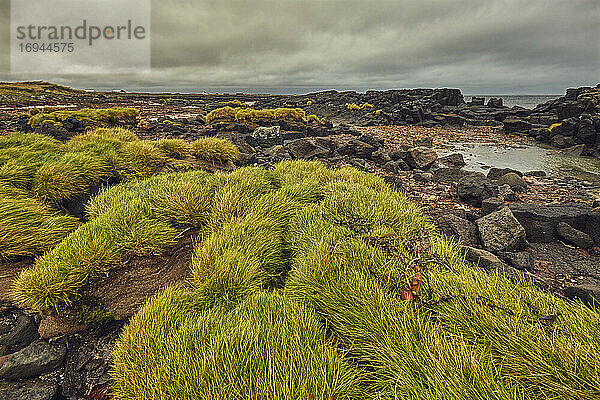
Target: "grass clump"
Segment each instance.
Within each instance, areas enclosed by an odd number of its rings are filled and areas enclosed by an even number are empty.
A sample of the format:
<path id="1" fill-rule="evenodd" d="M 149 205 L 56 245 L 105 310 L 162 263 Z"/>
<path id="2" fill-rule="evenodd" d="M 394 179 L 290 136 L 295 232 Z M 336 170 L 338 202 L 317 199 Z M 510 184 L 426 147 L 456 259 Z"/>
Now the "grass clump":
<path id="1" fill-rule="evenodd" d="M 230 123 L 234 122 L 244 124 L 255 124 L 262 120 L 273 122 L 279 120 L 285 120 L 290 122 L 305 123 L 306 113 L 300 108 L 285 108 L 265 109 L 257 110 L 249 107 L 241 108 L 235 108 L 227 106 L 212 111 L 206 115 L 205 119 L 207 123 L 211 124 L 220 122 L 225 123 Z"/>
<path id="2" fill-rule="evenodd" d="M 366 102 L 361 105 L 359 105 L 355 103 L 346 103 L 346 108 L 351 111 L 356 111 L 360 110 L 371 109 L 374 107 L 372 104 Z"/>
<path id="3" fill-rule="evenodd" d="M 147 209 L 141 203 L 131 202 L 126 204 L 120 204 L 101 216 L 83 225 L 71 234 L 56 247 L 37 260 L 34 267 L 23 272 L 16 281 L 14 291 L 16 299 L 22 304 L 31 309 L 43 312 L 58 311 L 73 304 L 83 287 L 91 278 L 96 277 L 120 262 L 121 257 L 126 254 L 144 255 L 159 254 L 173 242 L 176 231 L 164 222 L 149 218 Z"/>
<path id="4" fill-rule="evenodd" d="M 42 123 L 58 124 L 70 117 L 75 118 L 86 124 L 93 126 L 118 127 L 116 126 L 131 127 L 136 125 L 139 113 L 135 108 L 114 107 L 105 109 L 91 109 L 87 108 L 75 111 L 63 110 L 59 110 L 47 113 L 42 112 L 31 116 L 29 120 L 29 126 L 34 127 Z"/>
<path id="5" fill-rule="evenodd" d="M 317 162 L 296 161 L 282 163 L 269 171 L 259 168 L 244 168 L 228 173 L 174 173 L 126 183 L 103 191 L 89 206 L 90 220 L 36 262 L 34 268 L 21 274 L 16 287 L 17 297 L 25 306 L 47 312 L 75 304 L 89 277 L 97 277 L 118 263 L 124 254 L 158 254 L 169 246 L 179 228 L 192 225 L 200 234 L 190 268 L 193 278 L 186 288 L 170 288 L 149 301 L 129 323 L 117 341 L 112 372 L 116 399 L 264 398 L 441 399 L 591 399 L 600 396 L 600 313 L 577 302 L 566 302 L 540 290 L 527 280 L 512 281 L 500 274 L 484 272 L 467 264 L 459 248 L 438 234 L 429 219 L 404 194 L 393 191 L 379 178 L 348 168 L 332 171 Z"/>
<path id="6" fill-rule="evenodd" d="M 223 165 L 229 162 L 236 161 L 239 157 L 239 150 L 234 144 L 226 140 L 213 137 L 204 137 L 196 140 L 190 144 L 190 151 L 193 156 L 199 160 L 213 165 L 218 164 Z"/>
<path id="7" fill-rule="evenodd" d="M 163 152 L 168 156 L 172 158 L 180 159 L 184 158 L 190 154 L 190 147 L 187 142 L 181 139 L 160 139 L 155 142 L 155 146 Z"/>
<path id="8" fill-rule="evenodd" d="M 190 399 L 257 399 L 262 398 L 285 399 L 351 399 L 359 395 L 357 373 L 344 362 L 338 351 L 327 342 L 324 329 L 311 311 L 278 294 L 259 293 L 251 296 L 232 309 L 217 307 L 204 311 L 199 311 L 190 306 L 188 294 L 177 290 L 168 290 L 141 310 L 130 323 L 115 349 L 115 366 L 111 373 L 115 382 L 114 391 L 117 399 L 158 399 L 165 398 Z"/>
<path id="9" fill-rule="evenodd" d="M 25 197 L 22 192 L 12 189 L 0 187 L 0 259 L 6 260 L 18 256 L 37 256 L 49 250 L 55 246 L 71 232 L 79 226 L 78 220 L 73 217 L 60 214 L 52 210 L 37 200 Z"/>

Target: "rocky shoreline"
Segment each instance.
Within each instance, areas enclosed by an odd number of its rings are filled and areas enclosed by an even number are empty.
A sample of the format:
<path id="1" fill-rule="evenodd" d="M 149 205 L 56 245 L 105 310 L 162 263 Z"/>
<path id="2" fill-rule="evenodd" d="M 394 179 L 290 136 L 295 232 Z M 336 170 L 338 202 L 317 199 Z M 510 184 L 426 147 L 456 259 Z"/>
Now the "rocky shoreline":
<path id="1" fill-rule="evenodd" d="M 220 95 L 184 95 L 77 92 L 33 98 L 0 98 L 3 107 L 2 133 L 33 129 L 27 123 L 29 115 L 21 116 L 26 107 L 36 105 L 90 107 L 132 106 L 139 109 L 141 117 L 136 132 L 142 138 L 181 138 L 187 140 L 207 136 L 229 139 L 242 153 L 237 166 L 256 165 L 270 167 L 283 160 L 299 159 L 319 160 L 331 167 L 349 166 L 382 175 L 387 183 L 420 204 L 447 236 L 459 241 L 464 245 L 468 260 L 487 270 L 501 271 L 513 279 L 527 279 L 561 297 L 577 299 L 594 308 L 600 300 L 600 205 L 595 187 L 587 187 L 580 180 L 549 176 L 544 172 L 491 167 L 484 173 L 466 169 L 464 156 L 460 153 L 441 155 L 441 148 L 448 143 L 464 141 L 491 142 L 498 146 L 508 143 L 529 146 L 536 140 L 567 151 L 577 156 L 586 155 L 600 158 L 600 86 L 593 88 L 569 89 L 565 96 L 529 110 L 521 107 L 503 107 L 501 99 L 474 99 L 467 104 L 458 89 L 426 89 L 356 92 L 325 92 L 299 96 Z M 0 398 L 44 400 L 69 399 L 108 399 L 110 353 L 123 323 L 59 330 L 44 334 L 42 318 L 19 309 L 11 302 L 8 284 L 0 292 L 3 313 L 0 322 Z M 255 108 L 296 107 L 325 120 L 321 122 L 258 121 L 255 125 L 229 122 L 206 123 L 207 112 L 230 105 L 251 106 Z M 35 130 L 63 140 L 85 130 L 87 124 L 71 117 L 58 126 L 40 125 Z M 17 262 L 0 264 L 0 272 L 6 281 L 34 260 L 22 259 Z"/>

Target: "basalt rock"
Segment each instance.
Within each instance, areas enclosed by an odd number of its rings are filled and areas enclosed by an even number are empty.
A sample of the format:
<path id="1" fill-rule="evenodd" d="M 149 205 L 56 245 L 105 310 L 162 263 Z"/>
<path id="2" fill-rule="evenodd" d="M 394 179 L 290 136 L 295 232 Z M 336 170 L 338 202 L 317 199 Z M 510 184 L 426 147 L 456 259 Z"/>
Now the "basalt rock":
<path id="1" fill-rule="evenodd" d="M 480 236 L 485 249 L 492 252 L 520 250 L 526 246 L 526 234 L 525 230 L 514 216 L 508 207 L 504 207 L 498 211 L 493 212 L 481 218 L 476 221 Z"/>
<path id="2" fill-rule="evenodd" d="M 496 197 L 498 194 L 498 186 L 481 173 L 473 173 L 461 178 L 458 182 L 456 190 L 458 195 L 462 200 L 480 208 L 482 200 L 492 197 Z"/>

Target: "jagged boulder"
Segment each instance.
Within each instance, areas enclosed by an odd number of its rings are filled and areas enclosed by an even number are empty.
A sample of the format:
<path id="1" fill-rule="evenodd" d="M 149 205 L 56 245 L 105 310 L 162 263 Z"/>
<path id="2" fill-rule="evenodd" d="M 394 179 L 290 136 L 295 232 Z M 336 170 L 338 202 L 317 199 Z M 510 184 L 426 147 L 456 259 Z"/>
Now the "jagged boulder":
<path id="1" fill-rule="evenodd" d="M 489 251 L 494 252 L 520 250 L 526 246 L 526 233 L 523 227 L 514 216 L 508 207 L 504 207 L 498 211 L 493 212 L 477 220 L 476 222 L 484 248 Z"/>

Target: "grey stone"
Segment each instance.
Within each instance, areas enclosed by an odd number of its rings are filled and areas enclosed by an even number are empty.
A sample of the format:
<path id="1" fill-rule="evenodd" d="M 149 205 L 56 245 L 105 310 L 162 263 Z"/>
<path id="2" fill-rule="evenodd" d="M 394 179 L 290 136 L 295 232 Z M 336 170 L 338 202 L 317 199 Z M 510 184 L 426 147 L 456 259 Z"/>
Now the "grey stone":
<path id="1" fill-rule="evenodd" d="M 429 168 L 436 161 L 438 157 L 437 153 L 433 150 L 429 148 L 425 147 L 416 147 L 408 151 L 407 162 L 412 168 L 425 169 Z"/>
<path id="2" fill-rule="evenodd" d="M 530 122 L 518 118 L 508 117 L 503 121 L 504 127 L 504 132 L 509 133 L 526 133 L 530 130 L 532 126 Z"/>
<path id="3" fill-rule="evenodd" d="M 532 254 L 526 251 L 520 252 L 500 252 L 499 256 L 508 262 L 509 265 L 520 270 L 533 271 L 533 258 Z"/>
<path id="4" fill-rule="evenodd" d="M 584 232 L 583 232 L 572 227 L 568 224 L 564 222 L 559 222 L 557 225 L 557 232 L 560 237 L 567 242 L 576 246 L 580 248 L 587 249 L 593 246 L 594 242 L 590 236 Z"/>
<path id="5" fill-rule="evenodd" d="M 455 168 L 461 168 L 465 166 L 466 164 L 463 155 L 460 153 L 456 153 L 441 157 L 439 159 L 440 163 L 448 167 Z"/>
<path id="6" fill-rule="evenodd" d="M 0 356 L 3 355 L 12 353 L 21 349 L 29 345 L 39 337 L 37 326 L 33 317 L 27 316 L 20 313 L 9 332 L 1 336 L 0 337 Z"/>
<path id="7" fill-rule="evenodd" d="M 479 242 L 476 224 L 452 214 L 447 213 L 436 217 L 436 223 L 442 233 L 447 236 L 456 239 L 465 245 L 470 246 L 478 246 Z"/>
<path id="8" fill-rule="evenodd" d="M 498 210 L 500 207 L 504 206 L 504 201 L 502 198 L 498 197 L 489 197 L 491 198 L 484 199 L 481 204 L 481 207 L 483 215 L 487 215 Z"/>
<path id="9" fill-rule="evenodd" d="M 461 200 L 476 206 L 479 207 L 484 199 L 498 196 L 498 190 L 497 185 L 480 173 L 473 173 L 475 174 L 470 174 L 460 179 L 457 185 L 457 193 Z"/>
<path id="10" fill-rule="evenodd" d="M 462 246 L 466 251 L 466 260 L 470 262 L 478 265 L 488 271 L 493 271 L 505 276 L 512 280 L 517 281 L 522 280 L 523 274 L 518 271 L 514 268 L 504 263 L 496 256 L 488 251 L 467 246 Z"/>
<path id="11" fill-rule="evenodd" d="M 521 192 L 527 188 L 527 184 L 520 176 L 512 172 L 510 172 L 499 178 L 497 182 L 499 186 L 507 184 L 511 187 L 512 190 Z"/>
<path id="12" fill-rule="evenodd" d="M 329 150 L 317 145 L 313 139 L 305 138 L 292 141 L 286 144 L 286 148 L 289 153 L 296 159 L 310 159 L 320 157 L 324 157 L 329 155 Z"/>
<path id="13" fill-rule="evenodd" d="M 525 230 L 513 215 L 508 207 L 504 207 L 498 211 L 489 214 L 477 220 L 476 222 L 484 248 L 489 251 L 493 252 L 504 251 L 511 251 L 518 250 L 526 246 L 526 235 Z"/>
<path id="14" fill-rule="evenodd" d="M 597 285 L 585 284 L 580 285 L 575 285 L 566 287 L 563 292 L 564 296 L 570 299 L 576 299 L 580 300 L 590 308 L 599 308 L 600 304 L 600 289 Z"/>
<path id="15" fill-rule="evenodd" d="M 392 173 L 396 173 L 399 171 L 399 167 L 397 162 L 393 161 L 389 161 L 383 165 L 382 168 L 386 171 Z"/>
<path id="16" fill-rule="evenodd" d="M 418 172 L 413 174 L 413 179 L 415 179 L 415 181 L 420 182 L 427 183 L 432 181 L 433 179 L 433 174 L 426 172 Z"/>
<path id="17" fill-rule="evenodd" d="M 528 241 L 533 242 L 553 242 L 559 239 L 556 229 L 558 223 L 565 222 L 574 228 L 592 235 L 586 226 L 588 219 L 588 214 L 592 208 L 584 204 L 576 203 L 570 203 L 554 205 L 541 205 L 514 203 L 509 206 L 515 217 L 525 229 Z M 593 221 L 589 229 L 593 229 Z"/>
<path id="18" fill-rule="evenodd" d="M 580 144 L 578 145 L 572 146 L 568 148 L 563 149 L 562 152 L 567 155 L 576 156 L 581 156 L 583 153 L 585 149 L 585 144 Z"/>
<path id="19" fill-rule="evenodd" d="M 509 173 L 514 173 L 520 176 L 522 176 L 522 172 L 509 168 L 501 168 L 491 167 L 488 172 L 487 177 L 492 180 L 497 180 L 503 176 Z"/>
<path id="20" fill-rule="evenodd" d="M 0 368 L 0 379 L 13 380 L 32 378 L 54 370 L 60 366 L 65 357 L 66 351 L 66 346 L 62 343 L 55 343 L 51 344 L 43 340 L 38 340 L 21 350 L 8 356 L 6 360 Z"/>
<path id="21" fill-rule="evenodd" d="M 461 169 L 455 168 L 450 168 L 442 167 L 435 170 L 433 174 L 433 179 L 440 182 L 449 183 L 457 182 L 465 176 L 470 174 L 468 172 Z"/>
<path id="22" fill-rule="evenodd" d="M 0 399 L 5 400 L 53 400 L 57 399 L 59 388 L 58 383 L 54 380 L 29 379 L 12 382 L 7 381 L 3 382 L 0 382 Z"/>

